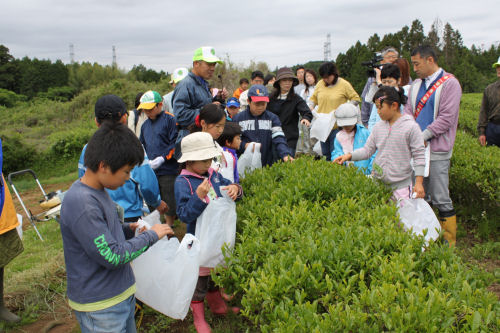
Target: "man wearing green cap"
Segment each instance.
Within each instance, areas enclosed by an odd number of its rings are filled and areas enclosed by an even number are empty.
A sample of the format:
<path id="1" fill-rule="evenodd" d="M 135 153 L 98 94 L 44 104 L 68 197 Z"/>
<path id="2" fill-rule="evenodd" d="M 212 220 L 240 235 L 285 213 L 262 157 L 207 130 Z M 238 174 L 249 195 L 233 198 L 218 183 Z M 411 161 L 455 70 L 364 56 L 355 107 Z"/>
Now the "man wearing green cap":
<path id="1" fill-rule="evenodd" d="M 177 142 L 179 144 L 183 137 L 189 134 L 188 127 L 195 122 L 195 118 L 199 113 L 200 109 L 205 105 L 214 102 L 219 103 L 214 100 L 207 81 L 212 78 L 214 73 L 216 64 L 222 62 L 215 54 L 214 47 L 206 46 L 196 49 L 193 56 L 193 66 L 192 70 L 176 87 L 173 94 L 173 112 L 179 127 L 179 132 Z M 221 96 L 225 100 L 227 97 L 227 93 L 224 89 Z"/>
<path id="2" fill-rule="evenodd" d="M 479 141 L 482 146 L 489 145 L 495 145 L 500 147 L 500 56 L 495 64 L 492 67 L 496 69 L 497 76 L 498 80 L 492 84 L 488 85 L 484 92 L 479 116 L 478 125 Z"/>

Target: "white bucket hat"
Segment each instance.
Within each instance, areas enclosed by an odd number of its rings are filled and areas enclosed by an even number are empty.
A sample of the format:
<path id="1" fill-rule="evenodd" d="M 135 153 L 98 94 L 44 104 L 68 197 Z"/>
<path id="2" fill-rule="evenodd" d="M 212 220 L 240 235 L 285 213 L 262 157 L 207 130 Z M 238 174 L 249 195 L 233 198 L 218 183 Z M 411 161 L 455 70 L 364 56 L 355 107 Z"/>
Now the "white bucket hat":
<path id="1" fill-rule="evenodd" d="M 221 155 L 221 153 L 212 137 L 209 133 L 203 132 L 195 132 L 184 137 L 181 142 L 181 156 L 177 162 L 182 163 L 188 161 L 201 161 L 213 158 Z"/>
<path id="2" fill-rule="evenodd" d="M 351 103 L 345 103 L 341 105 L 335 110 L 335 116 L 337 123 L 338 127 L 347 126 L 351 126 L 356 124 L 358 120 L 358 115 L 359 111 L 358 107 L 357 107 Z"/>

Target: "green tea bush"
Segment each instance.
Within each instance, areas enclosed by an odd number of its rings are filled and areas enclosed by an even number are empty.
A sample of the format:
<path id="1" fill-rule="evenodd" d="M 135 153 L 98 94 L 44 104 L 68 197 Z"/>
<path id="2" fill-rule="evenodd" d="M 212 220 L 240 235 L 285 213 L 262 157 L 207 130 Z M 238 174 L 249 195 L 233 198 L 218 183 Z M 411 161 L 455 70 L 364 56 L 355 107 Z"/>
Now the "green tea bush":
<path id="1" fill-rule="evenodd" d="M 243 315 L 248 318 L 264 332 L 405 331 L 456 331 L 473 330 L 494 331 L 499 329 L 499 305 L 496 297 L 485 290 L 486 282 L 465 268 L 460 259 L 451 249 L 432 242 L 426 251 L 422 253 L 423 237 L 412 237 L 398 226 L 397 209 L 390 200 L 391 192 L 383 185 L 361 174 L 354 168 L 347 168 L 308 158 L 302 158 L 292 163 L 279 164 L 253 172 L 242 181 L 245 197 L 238 207 L 238 226 L 237 241 L 233 250 L 226 253 L 226 268 L 219 268 L 213 278 L 229 292 L 234 292 L 240 297 Z"/>
<path id="2" fill-rule="evenodd" d="M 478 135 L 477 128 L 482 97 L 482 94 L 476 93 L 472 93 L 470 94 L 465 94 L 462 96 L 460 108 L 458 127 L 463 130 L 475 137 L 477 139 Z"/>
<path id="3" fill-rule="evenodd" d="M 472 137 L 464 131 L 458 129 L 451 161 L 450 176 L 450 193 L 454 202 L 458 204 L 459 216 L 469 222 L 483 222 L 492 226 L 490 232 L 498 232 L 498 223 L 500 216 L 500 148 L 493 146 L 481 147 L 476 138 Z"/>

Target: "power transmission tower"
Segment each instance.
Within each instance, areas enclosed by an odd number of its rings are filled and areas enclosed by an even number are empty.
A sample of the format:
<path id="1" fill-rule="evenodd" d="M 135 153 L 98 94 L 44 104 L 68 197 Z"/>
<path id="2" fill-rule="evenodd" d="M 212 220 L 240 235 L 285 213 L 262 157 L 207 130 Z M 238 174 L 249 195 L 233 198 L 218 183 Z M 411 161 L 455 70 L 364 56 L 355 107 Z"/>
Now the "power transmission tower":
<path id="1" fill-rule="evenodd" d="M 324 44 L 324 61 L 330 61 L 331 59 L 331 36 L 329 32 L 327 35 L 327 39 L 325 43 Z"/>
<path id="2" fill-rule="evenodd" d="M 69 45 L 70 59 L 70 63 L 73 64 L 74 64 L 74 46 L 71 42 Z"/>
<path id="3" fill-rule="evenodd" d="M 116 68 L 117 67 L 116 56 L 116 49 L 114 45 L 112 47 L 112 52 L 113 58 L 112 63 L 112 67 Z"/>

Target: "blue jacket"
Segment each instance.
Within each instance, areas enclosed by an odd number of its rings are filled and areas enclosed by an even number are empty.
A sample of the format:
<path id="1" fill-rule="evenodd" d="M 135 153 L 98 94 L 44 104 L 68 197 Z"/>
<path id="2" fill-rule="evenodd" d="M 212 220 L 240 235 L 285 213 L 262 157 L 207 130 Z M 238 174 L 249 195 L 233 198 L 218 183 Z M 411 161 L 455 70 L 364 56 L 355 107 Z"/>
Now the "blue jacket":
<path id="1" fill-rule="evenodd" d="M 275 145 L 278 155 L 281 159 L 290 154 L 290 151 L 278 116 L 267 110 L 258 117 L 252 115 L 248 106 L 245 111 L 239 113 L 234 116 L 233 122 L 238 122 L 242 130 L 240 150 L 237 152 L 240 154 L 244 153 L 246 143 L 253 142 L 261 143 L 261 160 L 263 166 L 271 165 L 273 161 L 273 156 L 272 152 L 273 144 Z"/>
<path id="2" fill-rule="evenodd" d="M 174 190 L 176 202 L 176 212 L 178 217 L 182 222 L 187 223 L 187 233 L 195 234 L 196 224 L 197 219 L 208 205 L 210 199 L 207 196 L 203 202 L 196 193 L 198 186 L 203 182 L 204 178 L 208 178 L 212 188 L 213 188 L 217 197 L 223 197 L 219 188 L 233 184 L 221 175 L 210 168 L 207 174 L 203 176 L 191 173 L 184 168 L 181 173 L 177 178 L 174 186 Z M 238 184 L 234 184 L 240 187 L 240 192 L 238 197 L 242 197 L 242 192 L 241 188 Z"/>
<path id="3" fill-rule="evenodd" d="M 115 190 L 106 189 L 112 200 L 124 209 L 124 217 L 127 218 L 142 216 L 143 200 L 149 205 L 153 207 L 159 206 L 161 202 L 159 187 L 155 173 L 151 168 L 146 153 L 143 163 L 139 166 L 133 168 L 129 179 L 123 185 Z M 84 174 L 86 169 L 84 165 L 84 157 L 86 146 L 84 146 L 78 164 L 78 174 L 80 179 Z"/>
<path id="4" fill-rule="evenodd" d="M 147 119 L 143 124 L 141 128 L 140 140 L 145 149 L 149 160 L 153 160 L 157 157 L 161 156 L 165 158 L 165 162 L 154 171 L 157 176 L 168 175 L 178 175 L 178 165 L 177 161 L 174 157 L 175 146 L 177 135 L 177 129 L 175 119 L 173 115 L 162 111 L 156 118 L 155 120 Z"/>
<path id="5" fill-rule="evenodd" d="M 356 132 L 354 137 L 353 150 L 355 150 L 364 146 L 367 140 L 371 133 L 362 125 L 356 123 Z M 354 164 L 358 169 L 363 169 L 364 174 L 368 175 L 371 174 L 373 160 L 376 155 L 377 154 L 373 154 L 368 160 L 355 161 Z M 331 157 L 332 161 L 336 158 L 340 156 L 344 155 L 342 147 L 337 138 L 335 138 L 334 145 L 334 150 Z"/>
<path id="6" fill-rule="evenodd" d="M 172 100 L 173 112 L 179 127 L 179 132 L 177 142 L 181 141 L 183 137 L 189 134 L 187 127 L 195 122 L 195 117 L 198 115 L 200 110 L 204 105 L 212 103 L 213 98 L 208 87 L 208 82 L 192 73 L 190 71 L 187 76 L 177 84 L 172 96 Z"/>

